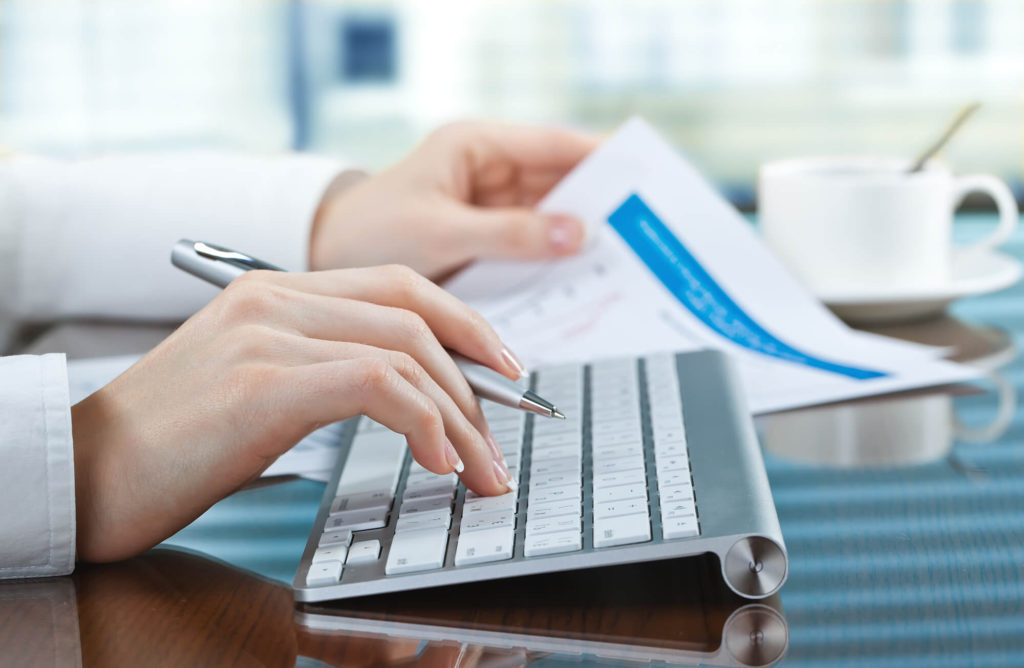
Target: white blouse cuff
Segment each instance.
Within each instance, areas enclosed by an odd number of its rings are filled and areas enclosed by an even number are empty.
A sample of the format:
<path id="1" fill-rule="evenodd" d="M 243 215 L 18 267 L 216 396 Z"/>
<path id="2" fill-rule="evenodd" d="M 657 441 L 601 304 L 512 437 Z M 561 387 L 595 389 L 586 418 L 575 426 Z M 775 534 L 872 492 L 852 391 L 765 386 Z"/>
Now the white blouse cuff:
<path id="1" fill-rule="evenodd" d="M 38 356 L 28 355 L 0 357 L 0 503 L 0 578 L 36 577 L 67 574 L 73 570 L 75 555 L 75 499 L 72 434 L 66 361 L 63 353 Z"/>

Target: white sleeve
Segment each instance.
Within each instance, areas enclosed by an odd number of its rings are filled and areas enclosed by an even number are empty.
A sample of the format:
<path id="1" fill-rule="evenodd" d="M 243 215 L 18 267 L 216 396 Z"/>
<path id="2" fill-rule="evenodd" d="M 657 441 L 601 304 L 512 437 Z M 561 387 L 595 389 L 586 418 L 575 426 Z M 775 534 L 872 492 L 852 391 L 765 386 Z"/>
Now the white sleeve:
<path id="1" fill-rule="evenodd" d="M 66 363 L 63 354 L 0 357 L 0 578 L 34 577 L 66 574 L 72 571 L 75 558 L 75 505 L 72 437 Z"/>
<path id="2" fill-rule="evenodd" d="M 5 227 L 14 230 L 15 266 L 6 298 L 7 308 L 22 320 L 48 320 L 60 317 L 111 317 L 125 319 L 174 320 L 186 318 L 216 294 L 216 289 L 174 268 L 169 261 L 172 244 L 182 237 L 203 240 L 236 248 L 293 271 L 307 269 L 310 226 L 327 185 L 344 169 L 336 160 L 300 155 L 257 158 L 252 156 L 185 153 L 131 157 L 113 157 L 66 162 L 20 156 L 3 162 L 0 179 L 4 184 L 0 215 L 15 219 Z"/>

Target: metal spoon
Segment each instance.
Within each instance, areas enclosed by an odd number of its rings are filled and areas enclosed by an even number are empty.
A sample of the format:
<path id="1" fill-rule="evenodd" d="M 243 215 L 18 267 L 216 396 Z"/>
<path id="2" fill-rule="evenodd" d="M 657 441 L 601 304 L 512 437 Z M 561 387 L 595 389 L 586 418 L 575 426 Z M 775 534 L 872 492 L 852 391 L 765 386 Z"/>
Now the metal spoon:
<path id="1" fill-rule="evenodd" d="M 959 129 L 964 122 L 976 111 L 980 108 L 981 104 L 978 102 L 974 102 L 961 109 L 940 138 L 925 151 L 913 164 L 907 171 L 907 173 L 915 173 L 921 171 L 927 162 L 944 147 Z"/>

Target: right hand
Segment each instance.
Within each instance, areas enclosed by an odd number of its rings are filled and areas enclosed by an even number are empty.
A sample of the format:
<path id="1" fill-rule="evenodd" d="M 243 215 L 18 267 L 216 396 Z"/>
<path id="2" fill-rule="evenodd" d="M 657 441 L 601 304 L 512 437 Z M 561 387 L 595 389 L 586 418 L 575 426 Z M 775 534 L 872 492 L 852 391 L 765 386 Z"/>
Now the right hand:
<path id="1" fill-rule="evenodd" d="M 510 488 L 507 470 L 472 391 L 445 349 L 449 348 L 517 380 L 523 368 L 484 319 L 466 305 L 406 267 L 386 266 L 310 273 L 250 272 L 232 282 L 222 293 L 128 371 L 72 408 L 75 461 L 79 559 L 104 561 L 118 559 L 143 551 L 185 526 L 221 498 L 259 476 L 276 458 L 313 430 L 362 413 L 405 436 L 413 455 L 425 468 L 442 475 L 465 466 L 460 476 L 469 488 L 483 495 L 503 494 Z"/>

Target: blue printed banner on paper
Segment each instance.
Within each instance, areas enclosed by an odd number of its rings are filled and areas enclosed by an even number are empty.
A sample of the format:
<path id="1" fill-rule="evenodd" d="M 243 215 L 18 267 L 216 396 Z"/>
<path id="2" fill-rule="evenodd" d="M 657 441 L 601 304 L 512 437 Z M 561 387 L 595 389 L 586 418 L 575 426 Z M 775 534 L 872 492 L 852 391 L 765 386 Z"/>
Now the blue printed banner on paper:
<path id="1" fill-rule="evenodd" d="M 638 256 L 679 302 L 710 328 L 732 342 L 765 355 L 862 380 L 884 377 L 886 373 L 834 363 L 804 353 L 781 341 L 758 324 L 728 295 L 678 239 L 650 209 L 638 195 L 633 194 L 609 216 L 609 222 Z"/>

